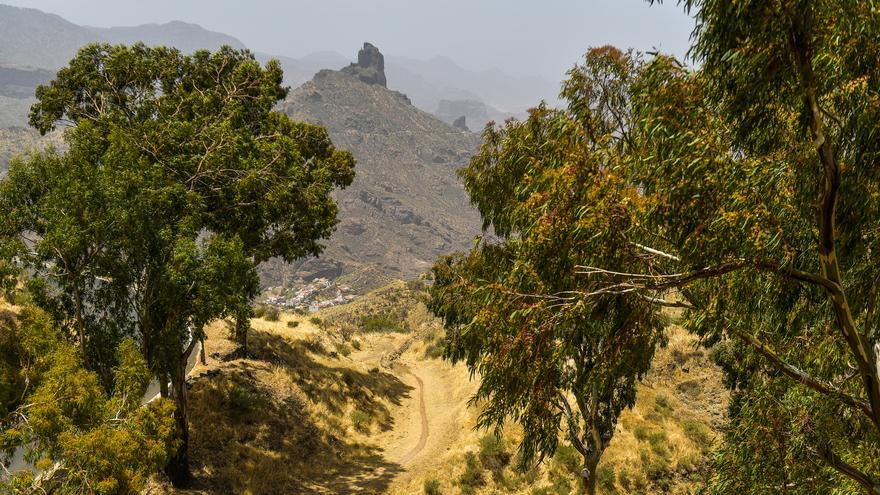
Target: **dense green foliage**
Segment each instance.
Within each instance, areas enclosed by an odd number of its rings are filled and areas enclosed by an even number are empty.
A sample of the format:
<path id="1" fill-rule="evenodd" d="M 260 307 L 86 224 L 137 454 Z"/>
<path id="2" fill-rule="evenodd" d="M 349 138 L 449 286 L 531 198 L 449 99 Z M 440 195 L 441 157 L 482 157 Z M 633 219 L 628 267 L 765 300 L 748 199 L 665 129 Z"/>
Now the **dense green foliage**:
<path id="1" fill-rule="evenodd" d="M 505 239 L 500 245 L 481 245 L 465 257 L 451 258 L 436 266 L 435 306 L 454 330 L 452 358 L 464 357 L 482 376 L 481 397 L 489 399 L 488 418 L 513 417 L 544 439 L 554 435 L 519 411 L 533 407 L 552 412 L 544 378 L 554 376 L 553 367 L 594 360 L 598 355 L 532 354 L 515 369 L 504 368 L 517 354 L 516 339 L 528 339 L 533 348 L 553 341 L 534 331 L 545 327 L 560 333 L 572 311 L 590 307 L 594 322 L 584 324 L 563 341 L 569 344 L 616 319 L 597 311 L 607 300 L 686 305 L 688 326 L 711 343 L 734 391 L 730 428 L 719 454 L 712 489 L 720 493 L 787 491 L 791 493 L 847 492 L 858 487 L 878 494 L 880 404 L 876 323 L 878 183 L 878 77 L 876 36 L 880 34 L 878 12 L 864 2 L 684 2 L 699 19 L 693 52 L 703 67 L 695 73 L 666 57 L 656 57 L 640 68 L 628 91 L 596 92 L 577 69 L 562 90 L 574 118 L 541 117 L 552 113 L 540 108 L 526 122 L 486 131 L 487 146 L 465 172 L 466 183 L 487 224 Z M 605 106 L 613 110 L 611 137 L 626 145 L 617 155 L 607 152 L 595 135 L 574 125 Z M 553 284 L 508 285 L 523 267 L 524 251 L 510 247 L 528 246 L 536 240 L 548 247 L 526 272 L 533 278 L 546 265 Z M 572 166 L 535 180 L 531 170 L 553 170 L 557 163 L 588 164 L 590 158 L 565 140 L 604 151 L 593 176 L 575 176 Z M 619 319 L 641 319 L 652 311 L 633 306 L 622 308 Z M 623 342 L 647 363 L 651 346 Z M 585 223 L 589 249 L 572 250 Z M 524 391 L 520 410 L 502 406 Z M 566 210 L 581 212 L 578 221 L 559 221 Z M 548 307 L 531 320 L 534 305 Z M 558 128 L 539 125 L 555 118 Z M 612 367 L 610 377 L 627 377 Z M 598 78 L 604 88 L 615 79 Z"/>
<path id="2" fill-rule="evenodd" d="M 111 494 L 137 493 L 142 489 L 147 477 L 165 464 L 173 450 L 174 422 L 171 416 L 172 402 L 160 398 L 141 408 L 141 403 L 150 375 L 145 361 L 132 341 L 126 340 L 119 346 L 113 391 L 108 394 L 101 385 L 98 376 L 83 366 L 82 352 L 66 340 L 47 314 L 34 308 L 25 308 L 19 316 L 9 312 L 0 315 L 0 368 L 4 371 L 0 380 L 0 396 L 4 399 L 0 438 L 0 450 L 11 452 L 16 446 L 28 445 L 26 455 L 42 471 L 37 475 L 27 470 L 7 480 L 7 488 L 17 493 L 88 493 Z"/>
<path id="3" fill-rule="evenodd" d="M 274 255 L 289 259 L 321 251 L 319 239 L 328 237 L 336 222 L 336 205 L 329 193 L 352 182 L 354 161 L 349 153 L 335 150 L 323 128 L 294 122 L 272 108 L 286 94 L 277 62 L 261 67 L 249 52 L 224 48 L 214 54 L 203 50 L 187 57 L 174 49 L 92 45 L 83 48 L 48 86 L 39 87 L 30 123 L 43 133 L 63 122 L 68 150 L 64 155 L 51 150 L 14 163 L 0 185 L 0 250 L 6 260 L 15 259 L 35 274 L 29 287 L 35 299 L 82 349 L 85 365 L 99 374 L 104 389 L 113 390 L 117 350 L 123 339 L 134 338 L 151 371 L 162 386 L 162 395 L 174 397 L 181 447 L 168 470 L 175 482 L 188 479 L 185 367 L 206 323 L 219 317 L 247 314 L 258 287 L 255 263 Z"/>
<path id="4" fill-rule="evenodd" d="M 591 389 L 560 386 L 561 370 L 584 365 L 591 385 L 597 375 L 630 382 L 650 363 L 656 313 L 645 305 L 686 307 L 685 324 L 711 346 L 733 392 L 729 428 L 718 453 L 710 490 L 716 493 L 880 493 L 880 341 L 876 299 L 880 288 L 878 220 L 880 216 L 880 64 L 880 13 L 869 1 L 749 1 L 682 1 L 697 20 L 692 53 L 701 69 L 692 71 L 669 57 L 657 56 L 637 67 L 632 78 L 596 77 L 588 70 L 575 70 L 563 90 L 567 113 L 538 108 L 526 122 L 486 129 L 486 146 L 464 172 L 466 185 L 487 224 L 502 240 L 482 243 L 468 254 L 449 257 L 435 266 L 434 308 L 450 326 L 452 359 L 465 359 L 483 382 L 477 397 L 488 401 L 483 425 L 513 418 L 526 426 L 525 453 L 553 450 L 558 411 L 550 397 L 565 389 L 577 396 Z M 614 367 L 594 344 L 580 355 L 566 350 L 627 327 L 630 322 L 640 322 L 621 344 L 620 359 L 634 359 L 638 366 Z M 607 107 L 609 128 L 588 124 Z M 612 415 L 622 394 L 604 398 Z"/>
<path id="5" fill-rule="evenodd" d="M 560 426 L 568 432 L 566 438 L 583 456 L 585 489 L 595 492 L 596 467 L 613 434 L 621 410 L 634 404 L 636 380 L 648 370 L 656 346 L 662 342 L 662 320 L 657 306 L 635 294 L 595 293 L 593 298 L 580 297 L 595 292 L 594 281 L 579 273 L 581 264 L 604 265 L 623 272 L 640 262 L 641 250 L 631 248 L 630 234 L 636 227 L 636 216 L 641 210 L 639 192 L 620 171 L 632 153 L 631 112 L 627 105 L 641 63 L 636 57 L 609 47 L 589 51 L 584 63 L 571 71 L 562 92 L 569 105 L 566 110 L 552 110 L 542 106 L 532 111 L 527 121 L 486 128 L 483 147 L 462 174 L 467 189 L 489 228 L 500 238 L 486 237 L 469 254 L 449 256 L 435 264 L 431 309 L 444 318 L 449 331 L 448 358 L 464 361 L 482 380 L 474 401 L 486 401 L 479 425 L 499 428 L 510 418 L 524 425 L 521 459 L 525 464 L 555 452 Z"/>

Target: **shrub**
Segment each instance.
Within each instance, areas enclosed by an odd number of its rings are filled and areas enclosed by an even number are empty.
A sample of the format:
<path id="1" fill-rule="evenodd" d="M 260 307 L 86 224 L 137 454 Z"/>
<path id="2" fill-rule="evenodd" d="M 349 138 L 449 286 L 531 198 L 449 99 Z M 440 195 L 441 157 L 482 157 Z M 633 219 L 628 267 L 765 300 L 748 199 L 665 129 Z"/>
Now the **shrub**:
<path id="1" fill-rule="evenodd" d="M 598 485 L 607 493 L 615 492 L 615 473 L 612 468 L 605 466 L 599 466 L 596 473 Z"/>
<path id="2" fill-rule="evenodd" d="M 424 481 L 424 493 L 427 495 L 441 495 L 440 483 L 438 480 L 431 478 L 433 479 L 428 479 Z"/>
<path id="3" fill-rule="evenodd" d="M 320 327 L 321 326 L 323 322 L 322 322 L 321 318 L 317 317 L 318 316 L 314 316 L 308 319 L 313 324 Z"/>
<path id="4" fill-rule="evenodd" d="M 406 286 L 410 291 L 417 292 L 421 292 L 425 291 L 427 287 L 424 281 L 419 279 L 414 279 L 406 282 Z"/>
<path id="5" fill-rule="evenodd" d="M 264 397 L 253 391 L 233 383 L 226 391 L 226 398 L 231 407 L 240 412 L 251 412 L 259 409 L 267 403 Z"/>
<path id="6" fill-rule="evenodd" d="M 669 460 L 663 456 L 655 455 L 647 451 L 642 451 L 640 455 L 645 472 L 650 479 L 655 480 L 663 477 L 669 470 Z"/>
<path id="7" fill-rule="evenodd" d="M 651 433 L 649 428 L 644 425 L 638 425 L 633 429 L 633 433 L 636 438 L 641 441 L 646 441 Z"/>
<path id="8" fill-rule="evenodd" d="M 351 352 L 352 352 L 351 347 L 343 342 L 344 343 L 340 343 L 336 344 L 336 352 L 340 355 L 346 357 L 350 356 Z"/>
<path id="9" fill-rule="evenodd" d="M 295 328 L 299 326 L 300 322 L 296 320 L 292 320 L 287 322 L 287 327 L 291 328 Z"/>
<path id="10" fill-rule="evenodd" d="M 686 419 L 682 421 L 681 426 L 686 436 L 697 446 L 703 451 L 708 450 L 711 446 L 713 439 L 712 431 L 704 424 L 694 419 Z"/>
<path id="11" fill-rule="evenodd" d="M 370 415 L 363 411 L 356 409 L 350 413 L 350 419 L 355 430 L 361 433 L 366 434 L 370 433 L 370 428 L 372 421 Z"/>
<path id="12" fill-rule="evenodd" d="M 655 401 L 654 410 L 659 413 L 665 416 L 669 416 L 673 413 L 673 409 L 671 405 L 668 397 L 664 394 L 657 394 L 655 397 Z"/>
<path id="13" fill-rule="evenodd" d="M 618 474 L 618 481 L 621 487 L 627 492 L 629 492 L 633 486 L 633 481 L 628 470 L 622 467 Z"/>
<path id="14" fill-rule="evenodd" d="M 553 463 L 566 473 L 577 474 L 580 472 L 580 468 L 582 461 L 580 454 L 575 448 L 569 445 L 559 444 L 553 456 Z"/>
<path id="15" fill-rule="evenodd" d="M 263 317 L 266 321 L 274 322 L 279 321 L 280 317 L 280 313 L 278 309 L 274 307 L 266 307 Z"/>
<path id="16" fill-rule="evenodd" d="M 463 495 L 470 495 L 475 493 L 476 488 L 483 486 L 485 481 L 478 459 L 472 452 L 467 452 L 465 458 L 465 470 L 459 478 L 458 483 Z"/>
<path id="17" fill-rule="evenodd" d="M 360 325 L 361 329 L 365 332 L 406 332 L 400 325 L 398 318 L 388 313 L 383 313 L 381 314 L 365 316 L 361 318 Z"/>
<path id="18" fill-rule="evenodd" d="M 253 316 L 256 318 L 263 318 L 266 313 L 266 306 L 260 305 L 256 305 L 252 310 Z"/>
<path id="19" fill-rule="evenodd" d="M 503 469 L 510 463 L 511 455 L 507 450 L 503 439 L 497 435 L 493 434 L 489 434 L 481 438 L 479 443 L 480 447 L 479 455 L 479 459 L 483 467 L 493 472 L 496 480 L 501 478 Z"/>
<path id="20" fill-rule="evenodd" d="M 360 341 L 356 339 L 351 341 L 351 346 L 356 350 L 360 350 L 362 347 L 362 345 Z"/>
<path id="21" fill-rule="evenodd" d="M 664 457 L 668 456 L 669 452 L 666 433 L 663 431 L 654 431 L 649 434 L 648 441 L 651 446 L 652 451 L 658 455 Z"/>
<path id="22" fill-rule="evenodd" d="M 303 340 L 303 345 L 307 350 L 316 354 L 325 354 L 326 350 L 319 336 L 311 335 Z"/>

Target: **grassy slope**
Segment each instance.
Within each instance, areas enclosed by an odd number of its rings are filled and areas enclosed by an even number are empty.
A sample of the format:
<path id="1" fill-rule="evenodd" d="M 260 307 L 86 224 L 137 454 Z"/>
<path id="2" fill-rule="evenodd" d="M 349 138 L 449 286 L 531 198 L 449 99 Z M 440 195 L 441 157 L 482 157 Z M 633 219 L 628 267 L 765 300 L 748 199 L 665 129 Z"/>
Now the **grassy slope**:
<path id="1" fill-rule="evenodd" d="M 563 449 L 542 467 L 525 474 L 512 470 L 518 428 L 511 424 L 500 443 L 485 433 L 472 430 L 479 408 L 466 406 L 474 387 L 465 368 L 434 359 L 443 330 L 403 282 L 395 282 L 344 306 L 330 308 L 310 317 L 282 314 L 279 322 L 253 320 L 252 359 L 224 362 L 219 358 L 232 350 L 226 323 L 217 323 L 208 330 L 208 362 L 191 386 L 192 456 L 197 479 L 196 493 L 387 493 L 395 495 L 423 493 L 426 481 L 435 480 L 439 494 L 484 493 L 546 494 L 569 493 L 575 482 L 576 459 L 571 449 Z M 668 347 L 658 352 L 653 371 L 639 388 L 636 408 L 625 412 L 599 472 L 603 493 L 692 493 L 703 480 L 705 455 L 723 421 L 726 404 L 719 373 L 690 335 L 673 325 Z M 420 433 L 419 400 L 426 402 L 428 440 L 413 454 Z M 364 332 L 365 323 L 378 315 L 393 328 Z M 159 483 L 151 493 L 176 493 Z M 407 348 L 392 364 L 387 357 L 402 348 Z"/>

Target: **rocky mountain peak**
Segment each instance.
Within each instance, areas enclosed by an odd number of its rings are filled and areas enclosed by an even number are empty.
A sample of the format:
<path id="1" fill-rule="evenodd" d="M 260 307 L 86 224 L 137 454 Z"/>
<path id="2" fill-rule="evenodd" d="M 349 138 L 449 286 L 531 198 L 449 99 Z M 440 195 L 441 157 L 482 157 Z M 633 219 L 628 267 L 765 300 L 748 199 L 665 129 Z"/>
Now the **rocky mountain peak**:
<path id="1" fill-rule="evenodd" d="M 387 87 L 387 81 L 384 69 L 384 57 L 377 47 L 366 41 L 358 54 L 358 62 L 342 69 L 342 72 L 355 76 L 363 82 L 369 84 Z"/>

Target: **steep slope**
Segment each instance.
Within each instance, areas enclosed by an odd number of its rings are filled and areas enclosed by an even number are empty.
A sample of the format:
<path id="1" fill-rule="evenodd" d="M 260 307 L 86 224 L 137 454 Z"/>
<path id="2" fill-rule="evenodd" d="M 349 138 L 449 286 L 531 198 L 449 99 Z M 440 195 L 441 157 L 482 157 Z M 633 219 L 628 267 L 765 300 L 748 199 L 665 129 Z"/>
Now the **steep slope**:
<path id="1" fill-rule="evenodd" d="M 478 214 L 471 208 L 463 187 L 454 172 L 465 164 L 479 144 L 478 136 L 457 130 L 413 106 L 404 95 L 389 90 L 379 84 L 366 84 L 357 77 L 358 65 L 353 65 L 341 71 L 321 71 L 313 80 L 294 90 L 282 104 L 281 109 L 295 119 L 311 122 L 327 127 L 335 144 L 352 151 L 358 160 L 356 180 L 351 187 L 338 194 L 341 222 L 321 260 L 306 262 L 301 270 L 302 274 L 319 273 L 331 275 L 365 266 L 374 266 L 395 277 L 412 277 L 427 269 L 439 253 L 466 248 L 480 229 Z"/>
<path id="2" fill-rule="evenodd" d="M 243 43 L 234 37 L 224 34 L 210 31 L 198 25 L 179 21 L 173 21 L 162 24 L 147 24 L 130 27 L 89 28 L 100 40 L 116 44 L 132 44 L 138 42 L 142 42 L 148 45 L 168 45 L 173 46 L 186 53 L 202 49 L 215 50 L 220 47 L 226 45 L 239 49 L 246 48 Z"/>
<path id="3" fill-rule="evenodd" d="M 16 67 L 32 67 L 48 69 L 57 69 L 67 62 L 76 52 L 79 47 L 94 40 L 94 34 L 87 29 L 69 22 L 59 16 L 32 9 L 19 8 L 0 4 L 0 65 Z"/>
<path id="4" fill-rule="evenodd" d="M 30 129 L 20 128 L 0 128 L 0 178 L 4 175 L 8 168 L 9 162 L 13 156 L 25 155 L 34 150 L 39 150 L 51 145 L 61 149 L 64 145 L 61 139 L 61 132 L 54 132 L 45 136 L 40 136 L 37 132 Z"/>

